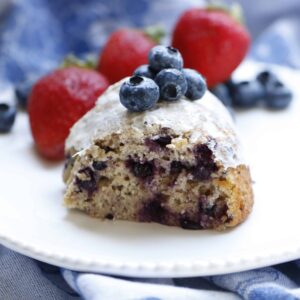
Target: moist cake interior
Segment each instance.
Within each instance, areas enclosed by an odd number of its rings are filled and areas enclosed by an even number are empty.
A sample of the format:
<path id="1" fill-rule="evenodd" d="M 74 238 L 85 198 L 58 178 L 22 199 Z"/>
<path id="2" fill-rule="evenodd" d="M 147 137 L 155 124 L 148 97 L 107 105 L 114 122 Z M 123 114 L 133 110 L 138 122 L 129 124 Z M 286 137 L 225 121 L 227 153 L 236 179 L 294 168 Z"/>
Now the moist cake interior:
<path id="1" fill-rule="evenodd" d="M 172 129 L 153 125 L 145 124 L 145 129 L 142 136 L 134 132 L 112 133 L 101 139 L 95 140 L 92 146 L 85 150 L 84 155 L 80 155 L 72 148 L 68 151 L 64 174 L 64 179 L 67 184 L 67 189 L 64 200 L 67 207 L 80 209 L 95 217 L 106 219 L 131 220 L 141 222 L 155 222 L 167 225 L 179 226 L 186 229 L 223 229 L 237 225 L 249 214 L 252 206 L 252 197 L 251 182 L 248 169 L 244 164 L 234 168 L 224 168 L 222 164 L 216 160 L 208 143 L 191 143 L 189 132 L 179 136 Z"/>

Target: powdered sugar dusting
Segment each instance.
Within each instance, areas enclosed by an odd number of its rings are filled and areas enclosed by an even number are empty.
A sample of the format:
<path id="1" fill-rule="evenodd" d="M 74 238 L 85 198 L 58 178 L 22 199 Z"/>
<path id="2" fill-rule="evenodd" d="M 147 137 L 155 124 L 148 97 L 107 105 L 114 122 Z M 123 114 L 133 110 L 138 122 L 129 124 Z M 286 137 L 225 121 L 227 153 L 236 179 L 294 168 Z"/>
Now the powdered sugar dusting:
<path id="1" fill-rule="evenodd" d="M 155 125 L 172 128 L 176 134 L 183 136 L 189 134 L 191 143 L 207 143 L 210 148 L 213 152 L 215 157 L 225 168 L 232 167 L 236 167 L 244 162 L 241 152 L 241 148 L 232 119 L 228 112 L 221 102 L 217 99 L 208 91 L 201 100 L 195 101 L 191 101 L 184 98 L 175 103 L 161 102 L 152 110 L 140 113 L 130 113 L 120 104 L 119 97 L 119 90 L 122 83 L 125 79 L 111 86 L 98 100 L 95 107 L 83 117 L 74 125 L 66 142 L 66 150 L 73 148 L 81 154 L 92 145 L 94 140 L 101 139 L 110 134 L 125 131 L 129 129 L 143 132 L 147 126 Z"/>

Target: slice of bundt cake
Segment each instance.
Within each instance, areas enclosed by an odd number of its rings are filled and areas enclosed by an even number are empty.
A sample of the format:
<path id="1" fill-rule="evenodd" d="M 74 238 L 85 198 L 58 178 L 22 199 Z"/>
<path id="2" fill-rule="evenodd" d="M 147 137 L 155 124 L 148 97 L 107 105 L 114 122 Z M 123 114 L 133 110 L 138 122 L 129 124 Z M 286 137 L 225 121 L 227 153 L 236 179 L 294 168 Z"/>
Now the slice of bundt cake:
<path id="1" fill-rule="evenodd" d="M 239 142 L 230 115 L 220 102 L 208 91 L 200 101 L 190 101 L 183 97 L 175 103 L 165 102 L 158 102 L 156 107 L 148 111 L 136 113 L 128 112 L 120 103 L 119 92 L 122 81 L 109 88 L 99 99 L 95 107 L 74 125 L 66 143 L 66 161 L 64 175 L 64 180 L 67 186 L 64 198 L 64 202 L 67 207 L 82 210 L 95 217 L 102 219 L 127 220 L 141 222 L 154 222 L 191 229 L 223 229 L 237 225 L 244 220 L 251 211 L 253 200 L 250 173 L 241 156 Z"/>

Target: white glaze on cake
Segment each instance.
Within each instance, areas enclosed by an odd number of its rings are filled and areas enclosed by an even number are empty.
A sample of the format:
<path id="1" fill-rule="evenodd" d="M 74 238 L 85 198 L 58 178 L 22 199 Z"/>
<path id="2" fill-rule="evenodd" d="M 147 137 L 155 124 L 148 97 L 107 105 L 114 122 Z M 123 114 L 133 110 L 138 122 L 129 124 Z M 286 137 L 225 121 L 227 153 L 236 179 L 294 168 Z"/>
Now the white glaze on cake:
<path id="1" fill-rule="evenodd" d="M 190 133 L 190 142 L 207 143 L 210 149 L 212 150 L 216 160 L 221 162 L 225 169 L 229 167 L 235 167 L 244 163 L 240 148 L 241 148 L 232 119 L 227 110 L 215 96 L 208 92 L 199 101 L 191 101 L 183 98 L 173 104 L 165 101 L 159 102 L 153 110 L 140 113 L 131 113 L 127 111 L 125 107 L 120 104 L 119 97 L 119 91 L 121 84 L 126 78 L 121 81 L 109 87 L 107 91 L 97 100 L 96 106 L 77 122 L 72 128 L 69 136 L 66 142 L 66 153 L 70 148 L 75 149 L 78 155 L 82 155 L 86 149 L 92 145 L 94 140 L 102 139 L 106 136 L 113 133 L 119 133 L 128 129 L 142 132 L 146 126 L 156 125 L 171 128 L 180 136 Z"/>

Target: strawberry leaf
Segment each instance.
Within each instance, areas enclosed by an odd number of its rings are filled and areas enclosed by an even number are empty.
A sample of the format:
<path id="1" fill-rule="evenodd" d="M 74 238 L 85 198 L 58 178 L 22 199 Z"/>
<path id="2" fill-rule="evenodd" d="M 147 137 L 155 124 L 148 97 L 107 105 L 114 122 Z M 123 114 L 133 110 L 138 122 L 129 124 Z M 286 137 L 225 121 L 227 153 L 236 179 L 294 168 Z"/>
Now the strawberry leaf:
<path id="1" fill-rule="evenodd" d="M 240 4 L 236 2 L 231 4 L 230 6 L 222 1 L 218 0 L 207 0 L 206 10 L 218 10 L 222 11 L 226 13 L 235 19 L 238 23 L 243 24 L 244 24 L 244 19 L 243 12 L 242 8 Z"/>
<path id="2" fill-rule="evenodd" d="M 70 54 L 66 56 L 63 61 L 60 65 L 61 68 L 72 67 L 77 67 L 91 69 L 96 69 L 97 63 L 97 58 L 91 55 L 86 56 L 85 59 L 80 59 L 73 54 Z"/>
<path id="3" fill-rule="evenodd" d="M 163 26 L 158 24 L 156 25 L 154 25 L 146 27 L 143 31 L 147 36 L 151 38 L 154 42 L 158 44 L 160 43 L 162 38 L 166 35 L 166 33 Z"/>

